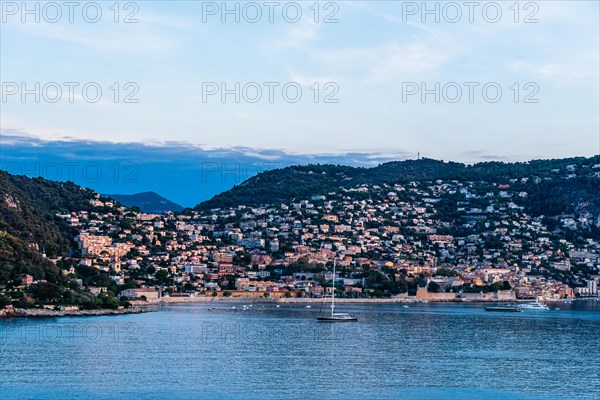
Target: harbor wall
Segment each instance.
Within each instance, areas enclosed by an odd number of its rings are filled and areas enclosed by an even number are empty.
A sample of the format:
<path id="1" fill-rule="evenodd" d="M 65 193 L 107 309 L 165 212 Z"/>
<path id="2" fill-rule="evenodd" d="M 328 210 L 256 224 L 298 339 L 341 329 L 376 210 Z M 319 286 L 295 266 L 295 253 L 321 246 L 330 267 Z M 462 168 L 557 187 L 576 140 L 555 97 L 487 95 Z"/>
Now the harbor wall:
<path id="1" fill-rule="evenodd" d="M 485 293 L 436 293 L 428 292 L 426 287 L 419 287 L 417 293 L 416 298 L 420 300 L 434 301 L 465 302 L 492 302 L 497 301 L 501 302 L 512 301 L 516 301 L 515 292 L 511 290 L 502 291 Z"/>

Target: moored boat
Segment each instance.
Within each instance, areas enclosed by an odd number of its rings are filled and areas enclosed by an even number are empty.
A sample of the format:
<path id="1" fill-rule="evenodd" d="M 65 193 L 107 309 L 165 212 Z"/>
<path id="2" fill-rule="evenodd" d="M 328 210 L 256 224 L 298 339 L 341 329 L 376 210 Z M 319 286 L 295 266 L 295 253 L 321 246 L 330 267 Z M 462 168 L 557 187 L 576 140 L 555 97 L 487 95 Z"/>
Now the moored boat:
<path id="1" fill-rule="evenodd" d="M 317 320 L 319 321 L 326 322 L 350 322 L 357 321 L 357 318 L 348 314 L 349 313 L 332 313 L 331 315 L 317 316 Z"/>
<path id="2" fill-rule="evenodd" d="M 517 307 L 512 305 L 507 305 L 509 306 L 487 306 L 483 308 L 487 311 L 494 312 L 521 312 L 521 309 Z"/>
<path id="3" fill-rule="evenodd" d="M 536 300 L 537 301 L 529 303 L 523 304 L 521 304 L 516 307 L 518 307 L 522 310 L 548 310 L 550 309 L 547 305 Z"/>
<path id="4" fill-rule="evenodd" d="M 334 258 L 333 268 L 332 287 L 332 295 L 331 310 L 331 314 L 321 315 L 317 316 L 317 321 L 322 322 L 352 322 L 357 321 L 357 318 L 347 313 L 334 313 L 335 307 L 335 279 L 336 259 Z"/>

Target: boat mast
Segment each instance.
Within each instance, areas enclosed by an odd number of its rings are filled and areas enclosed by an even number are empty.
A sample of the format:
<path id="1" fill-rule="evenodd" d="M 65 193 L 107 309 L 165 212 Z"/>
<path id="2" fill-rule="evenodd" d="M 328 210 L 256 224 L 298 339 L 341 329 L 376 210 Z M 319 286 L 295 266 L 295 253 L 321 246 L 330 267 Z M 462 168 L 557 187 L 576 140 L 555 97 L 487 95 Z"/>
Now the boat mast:
<path id="1" fill-rule="evenodd" d="M 332 300 L 331 309 L 332 317 L 334 313 L 334 309 L 335 287 L 335 281 L 336 263 L 336 258 L 334 258 L 333 269 L 332 289 Z"/>

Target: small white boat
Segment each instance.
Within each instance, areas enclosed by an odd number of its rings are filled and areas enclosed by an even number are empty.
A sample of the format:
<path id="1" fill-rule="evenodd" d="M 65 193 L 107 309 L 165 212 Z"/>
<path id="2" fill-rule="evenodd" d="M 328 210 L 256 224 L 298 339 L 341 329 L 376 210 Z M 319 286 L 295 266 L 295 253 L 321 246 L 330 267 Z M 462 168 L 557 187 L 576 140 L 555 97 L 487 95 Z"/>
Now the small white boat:
<path id="1" fill-rule="evenodd" d="M 404 305 L 401 307 L 405 308 L 409 308 L 409 306 L 408 305 Z"/>
<path id="2" fill-rule="evenodd" d="M 522 310 L 550 310 L 550 309 L 546 304 L 542 303 L 540 303 L 536 298 L 536 301 L 534 302 L 523 304 L 518 305 L 516 306 Z"/>
<path id="3" fill-rule="evenodd" d="M 306 308 L 313 308 L 309 305 L 307 305 Z"/>

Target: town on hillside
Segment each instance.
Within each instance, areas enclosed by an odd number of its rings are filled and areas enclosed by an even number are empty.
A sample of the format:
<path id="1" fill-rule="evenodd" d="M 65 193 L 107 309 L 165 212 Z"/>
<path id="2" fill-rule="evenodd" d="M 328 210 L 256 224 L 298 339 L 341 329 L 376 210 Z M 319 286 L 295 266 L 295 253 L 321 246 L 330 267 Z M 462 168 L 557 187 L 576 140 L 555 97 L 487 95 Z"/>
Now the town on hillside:
<path id="1" fill-rule="evenodd" d="M 148 300 L 210 296 L 280 298 L 330 296 L 334 280 L 337 296 L 353 298 L 404 298 L 458 301 L 463 300 L 562 299 L 598 296 L 600 244 L 597 238 L 581 236 L 600 224 L 589 215 L 564 215 L 554 218 L 528 215 L 520 204 L 529 195 L 520 186 L 531 177 L 500 184 L 452 181 L 418 182 L 390 185 L 363 185 L 330 193 L 316 193 L 309 198 L 283 204 L 255 207 L 245 206 L 179 213 L 149 214 L 121 206 L 113 200 L 97 196 L 91 201 L 92 211 L 75 211 L 58 215 L 77 233 L 71 254 L 60 261 L 64 273 L 96 295 L 107 291 L 122 298 Z M 30 276 L 23 276 L 23 286 L 34 283 Z M 336 277 L 331 275 L 334 258 L 337 263 Z M 566 168 L 565 179 L 578 172 Z M 596 166 L 585 173 L 600 172 Z"/>

